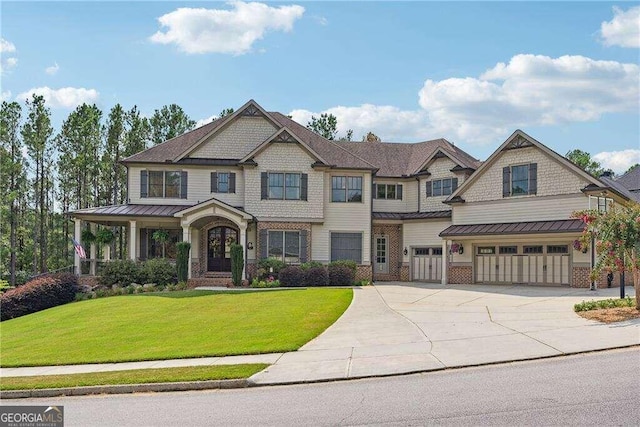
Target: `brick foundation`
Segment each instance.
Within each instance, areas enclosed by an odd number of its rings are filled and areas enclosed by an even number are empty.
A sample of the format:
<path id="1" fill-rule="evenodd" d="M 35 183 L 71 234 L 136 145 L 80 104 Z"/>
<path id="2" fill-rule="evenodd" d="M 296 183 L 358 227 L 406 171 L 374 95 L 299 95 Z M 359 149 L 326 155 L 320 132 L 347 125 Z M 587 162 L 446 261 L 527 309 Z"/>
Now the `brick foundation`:
<path id="1" fill-rule="evenodd" d="M 356 281 L 363 280 L 371 280 L 372 278 L 372 269 L 371 265 L 358 265 L 357 268 L 356 277 Z"/>
<path id="2" fill-rule="evenodd" d="M 400 269 L 400 280 L 403 281 L 409 281 L 410 279 L 410 271 L 408 263 L 403 263 L 403 264 Z"/>
<path id="3" fill-rule="evenodd" d="M 578 267 L 574 266 L 572 274 L 572 287 L 581 288 L 589 288 L 591 284 L 590 275 L 590 267 Z M 605 288 L 608 286 L 607 281 L 607 272 L 603 271 L 596 282 L 598 288 Z M 620 275 L 618 272 L 614 272 L 613 279 L 611 286 L 614 287 L 620 287 Z M 625 286 L 633 286 L 632 272 L 625 272 Z"/>
<path id="4" fill-rule="evenodd" d="M 472 267 L 470 266 L 449 266 L 448 275 L 448 284 L 472 284 L 473 280 Z"/>

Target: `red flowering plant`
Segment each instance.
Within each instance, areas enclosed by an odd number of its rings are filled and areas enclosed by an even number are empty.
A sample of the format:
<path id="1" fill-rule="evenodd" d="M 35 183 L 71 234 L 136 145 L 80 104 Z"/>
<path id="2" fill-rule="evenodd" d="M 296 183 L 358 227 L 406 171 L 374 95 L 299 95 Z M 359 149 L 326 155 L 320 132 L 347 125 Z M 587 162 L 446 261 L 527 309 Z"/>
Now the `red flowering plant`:
<path id="1" fill-rule="evenodd" d="M 607 212 L 599 212 L 595 210 L 589 210 L 574 212 L 571 217 L 581 219 L 585 224 L 585 228 L 579 240 L 581 248 L 588 247 L 591 241 L 595 239 L 595 248 L 597 256 L 597 261 L 591 272 L 591 279 L 594 280 L 600 276 L 603 271 L 616 272 L 630 271 L 633 275 L 634 289 L 640 289 L 640 204 L 635 203 L 629 206 L 621 206 L 615 205 Z M 636 291 L 636 306 L 640 311 L 640 292 Z"/>

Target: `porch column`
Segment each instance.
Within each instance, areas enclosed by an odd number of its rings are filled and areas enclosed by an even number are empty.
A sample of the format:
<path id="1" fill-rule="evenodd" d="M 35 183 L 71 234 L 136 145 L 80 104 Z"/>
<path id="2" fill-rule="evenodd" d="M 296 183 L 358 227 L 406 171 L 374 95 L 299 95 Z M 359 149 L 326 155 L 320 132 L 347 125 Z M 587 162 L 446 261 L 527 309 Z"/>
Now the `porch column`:
<path id="1" fill-rule="evenodd" d="M 81 220 L 77 218 L 74 218 L 74 238 L 76 242 L 81 243 Z M 74 269 L 76 274 L 79 275 L 81 274 L 81 262 L 79 254 L 75 250 L 74 246 Z"/>
<path id="2" fill-rule="evenodd" d="M 130 259 L 135 261 L 137 258 L 137 245 L 138 239 L 137 228 L 137 224 L 135 220 L 129 220 L 129 253 Z"/>
<path id="3" fill-rule="evenodd" d="M 443 239 L 442 244 L 442 280 L 441 282 L 444 287 L 448 284 L 448 258 L 449 256 L 447 246 L 448 248 L 448 241 Z"/>
<path id="4" fill-rule="evenodd" d="M 243 248 L 243 259 L 244 259 L 241 279 L 244 281 L 246 278 L 246 267 L 247 263 L 246 256 L 246 245 L 247 241 L 246 237 L 247 225 L 248 224 L 244 223 L 239 228 L 240 232 L 240 236 L 239 241 Z"/>
<path id="5" fill-rule="evenodd" d="M 90 275 L 95 276 L 96 274 L 97 254 L 95 241 L 92 241 L 90 245 L 90 250 L 91 254 L 90 259 Z M 90 229 L 94 236 L 95 236 L 96 230 L 96 224 L 94 223 L 90 223 Z"/>
<path id="6" fill-rule="evenodd" d="M 182 241 L 185 242 L 191 243 L 191 229 L 189 225 L 183 225 L 182 228 L 183 232 L 183 236 Z M 192 271 L 191 252 L 191 248 L 188 255 L 188 276 L 189 280 L 191 277 Z"/>

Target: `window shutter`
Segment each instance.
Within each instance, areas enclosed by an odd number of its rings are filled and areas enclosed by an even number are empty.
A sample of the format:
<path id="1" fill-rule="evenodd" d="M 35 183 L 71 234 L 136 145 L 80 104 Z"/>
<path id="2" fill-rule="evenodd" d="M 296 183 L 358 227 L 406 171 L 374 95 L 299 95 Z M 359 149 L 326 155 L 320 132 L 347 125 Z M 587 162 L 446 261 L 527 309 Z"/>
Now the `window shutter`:
<path id="1" fill-rule="evenodd" d="M 511 179 L 510 177 L 511 171 L 509 166 L 503 168 L 503 197 L 509 197 L 511 192 Z"/>
<path id="2" fill-rule="evenodd" d="M 425 182 L 426 186 L 426 197 L 431 197 L 432 195 L 432 183 L 431 181 L 427 181 Z"/>
<path id="3" fill-rule="evenodd" d="M 140 231 L 140 259 L 142 260 L 146 260 L 148 255 L 147 251 L 148 229 L 144 228 L 141 228 Z"/>
<path id="4" fill-rule="evenodd" d="M 529 166 L 529 195 L 533 195 L 537 194 L 537 163 L 531 163 Z"/>
<path id="5" fill-rule="evenodd" d="M 143 169 L 140 173 L 140 197 L 143 198 L 147 198 L 148 196 L 148 171 L 144 170 Z"/>
<path id="6" fill-rule="evenodd" d="M 262 171 L 261 176 L 261 199 L 263 200 L 268 199 L 268 173 Z"/>
<path id="7" fill-rule="evenodd" d="M 217 181 L 217 172 L 211 172 L 211 178 L 210 189 L 211 193 L 216 193 L 218 192 Z"/>
<path id="8" fill-rule="evenodd" d="M 307 230 L 301 230 L 300 233 L 300 263 L 304 263 L 308 261 L 308 251 L 307 247 L 308 243 L 307 244 L 308 238 L 308 234 Z"/>
<path id="9" fill-rule="evenodd" d="M 402 184 L 398 184 L 396 190 L 396 199 L 401 200 L 403 199 L 403 188 Z"/>
<path id="10" fill-rule="evenodd" d="M 458 184 L 458 178 L 452 178 L 452 194 L 457 190 Z"/>
<path id="11" fill-rule="evenodd" d="M 373 199 L 377 199 L 377 184 L 373 184 L 373 186 L 372 195 Z"/>
<path id="12" fill-rule="evenodd" d="M 308 197 L 308 174 L 301 174 L 301 179 L 300 200 L 307 201 Z"/>
<path id="13" fill-rule="evenodd" d="M 236 191 L 236 174 L 234 173 L 229 173 L 229 193 L 235 193 Z"/>
<path id="14" fill-rule="evenodd" d="M 259 247 L 259 255 L 260 259 L 263 259 L 268 257 L 268 230 L 259 230 L 259 239 L 258 243 Z"/>
<path id="15" fill-rule="evenodd" d="M 181 190 L 180 194 L 182 199 L 187 199 L 188 178 L 187 175 L 188 175 L 186 171 L 182 171 L 181 174 Z"/>

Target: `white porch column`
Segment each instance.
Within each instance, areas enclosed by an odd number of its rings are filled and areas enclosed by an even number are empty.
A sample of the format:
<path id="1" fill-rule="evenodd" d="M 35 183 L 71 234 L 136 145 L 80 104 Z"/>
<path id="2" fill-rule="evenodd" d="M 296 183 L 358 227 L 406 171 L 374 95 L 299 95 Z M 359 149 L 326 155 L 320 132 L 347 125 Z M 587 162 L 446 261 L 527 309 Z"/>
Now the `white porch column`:
<path id="1" fill-rule="evenodd" d="M 93 241 L 90 245 L 90 250 L 91 254 L 90 259 L 90 275 L 95 276 L 96 274 L 97 254 L 95 241 Z M 90 224 L 90 229 L 94 236 L 95 236 L 96 232 L 96 226 L 95 222 Z"/>
<path id="2" fill-rule="evenodd" d="M 448 241 L 443 239 L 442 244 L 442 280 L 441 282 L 444 287 L 448 284 L 448 260 L 449 256 L 448 251 Z"/>
<path id="3" fill-rule="evenodd" d="M 191 243 L 191 229 L 189 225 L 183 225 L 182 228 L 183 232 L 183 236 L 182 241 L 185 242 Z M 191 249 L 190 250 L 188 256 L 188 277 L 190 280 L 192 274 Z"/>
<path id="4" fill-rule="evenodd" d="M 246 272 L 247 258 L 246 253 L 247 255 L 246 246 L 247 242 L 246 235 L 247 229 L 247 225 L 248 224 L 244 223 L 239 227 L 240 233 L 239 241 L 238 243 L 242 245 L 243 249 L 243 266 L 241 279 L 244 281 L 246 278 Z"/>
<path id="5" fill-rule="evenodd" d="M 111 257 L 111 244 L 109 244 L 104 246 L 103 247 L 104 250 L 103 255 L 103 261 L 107 262 L 110 261 Z"/>
<path id="6" fill-rule="evenodd" d="M 135 261 L 137 258 L 137 245 L 138 241 L 137 224 L 135 220 L 129 220 L 129 232 L 130 230 L 129 237 L 130 241 L 129 242 L 129 253 L 130 259 Z"/>
<path id="7" fill-rule="evenodd" d="M 76 242 L 81 243 L 81 220 L 77 218 L 74 218 L 74 238 Z M 74 265 L 76 275 L 81 275 L 81 263 L 79 254 L 75 251 L 74 247 Z"/>

